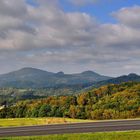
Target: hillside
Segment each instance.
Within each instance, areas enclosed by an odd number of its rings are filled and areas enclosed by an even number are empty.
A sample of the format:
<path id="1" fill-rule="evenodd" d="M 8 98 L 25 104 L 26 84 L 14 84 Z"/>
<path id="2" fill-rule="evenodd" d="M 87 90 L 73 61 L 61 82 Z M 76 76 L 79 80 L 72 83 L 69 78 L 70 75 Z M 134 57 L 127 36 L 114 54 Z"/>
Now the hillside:
<path id="1" fill-rule="evenodd" d="M 99 87 L 104 85 L 113 84 L 121 84 L 123 82 L 140 82 L 140 76 L 134 73 L 129 73 L 131 74 L 121 76 L 119 77 L 113 78 L 106 80 L 101 81 L 94 83 L 92 87 L 91 88 L 95 87 Z"/>
<path id="2" fill-rule="evenodd" d="M 16 104 L 13 106 L 5 108 L 0 111 L 0 118 L 11 117 L 64 117 L 74 118 L 85 119 L 114 119 L 131 118 L 140 117 L 140 83 L 134 82 L 126 82 L 128 83 L 116 84 L 118 85 L 112 84 L 95 89 L 92 89 L 87 92 L 78 95 L 72 96 L 61 96 L 57 97 L 57 96 L 45 98 L 43 99 L 33 100 L 21 101 Z"/>
<path id="3" fill-rule="evenodd" d="M 76 85 L 82 85 L 84 86 L 94 84 L 92 83 L 96 82 L 109 79 L 112 77 L 103 76 L 91 71 L 86 71 L 81 73 L 73 74 L 65 74 L 62 72 L 55 73 L 44 71 L 39 69 L 31 68 L 24 68 L 17 71 L 11 72 L 6 74 L 0 75 L 0 87 L 6 87 L 25 88 L 38 88 L 57 87 L 62 87 Z"/>

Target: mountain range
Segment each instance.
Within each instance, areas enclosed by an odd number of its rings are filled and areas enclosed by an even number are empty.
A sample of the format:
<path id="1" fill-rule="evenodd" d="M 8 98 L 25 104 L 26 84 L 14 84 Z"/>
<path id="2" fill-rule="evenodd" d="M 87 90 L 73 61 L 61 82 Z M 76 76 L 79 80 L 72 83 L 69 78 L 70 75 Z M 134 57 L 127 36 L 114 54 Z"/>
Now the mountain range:
<path id="1" fill-rule="evenodd" d="M 107 80 L 112 78 L 113 77 L 104 76 L 99 74 L 92 71 L 85 71 L 81 73 L 73 74 L 65 74 L 62 72 L 55 73 L 42 70 L 34 68 L 27 67 L 19 70 L 15 71 L 5 74 L 0 75 L 0 87 L 6 87 L 25 88 L 45 88 L 52 87 L 50 88 L 57 87 L 66 86 L 81 85 L 86 86 L 91 85 L 96 82 Z"/>
<path id="2" fill-rule="evenodd" d="M 71 74 L 64 74 L 64 72 L 60 72 L 56 73 L 46 71 L 34 68 L 26 67 L 25 68 L 5 74 L 1 74 L 0 77 L 0 87 L 5 87 L 24 88 L 57 88 L 70 86 L 74 86 L 88 87 L 92 86 L 97 87 L 99 87 L 103 85 L 112 84 L 119 84 L 123 82 L 134 81 L 138 82 L 139 80 L 140 82 L 140 76 L 134 73 L 132 73 L 128 75 L 124 75 L 119 77 L 115 77 L 115 78 L 98 74 L 98 73 L 91 71 L 85 71 L 81 73 Z"/>

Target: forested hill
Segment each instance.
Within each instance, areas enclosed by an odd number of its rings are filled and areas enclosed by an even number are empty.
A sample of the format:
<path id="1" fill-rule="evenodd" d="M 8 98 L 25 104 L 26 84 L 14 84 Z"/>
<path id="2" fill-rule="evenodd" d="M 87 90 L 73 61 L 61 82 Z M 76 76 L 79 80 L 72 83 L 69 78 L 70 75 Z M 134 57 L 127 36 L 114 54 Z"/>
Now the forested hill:
<path id="1" fill-rule="evenodd" d="M 90 88 L 97 87 L 98 87 L 109 84 L 121 84 L 123 82 L 131 82 L 129 81 L 134 82 L 140 82 L 140 76 L 134 73 L 131 73 L 127 75 L 118 76 L 120 77 L 113 78 L 106 80 L 97 82 L 92 85 L 94 86 Z"/>
<path id="2" fill-rule="evenodd" d="M 132 82 L 126 82 L 128 83 L 124 83 L 117 85 L 113 84 L 105 86 L 103 86 L 97 89 L 92 89 L 85 93 L 73 96 L 62 96 L 56 97 L 58 96 L 49 97 L 44 99 L 32 100 L 21 101 L 16 104 L 13 106 L 5 108 L 1 110 L 0 111 L 0 116 L 1 118 L 8 117 L 68 117 L 72 118 L 91 119 L 114 119 L 127 118 L 131 118 L 140 117 L 140 83 Z"/>

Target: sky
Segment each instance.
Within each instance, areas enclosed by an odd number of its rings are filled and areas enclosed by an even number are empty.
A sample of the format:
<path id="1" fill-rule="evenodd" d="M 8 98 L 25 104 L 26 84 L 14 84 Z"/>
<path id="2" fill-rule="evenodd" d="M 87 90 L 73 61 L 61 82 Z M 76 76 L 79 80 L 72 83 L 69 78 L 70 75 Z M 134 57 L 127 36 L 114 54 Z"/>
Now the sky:
<path id="1" fill-rule="evenodd" d="M 0 0 L 0 74 L 5 73 L 25 67 L 32 67 L 54 72 L 62 71 L 65 73 L 77 73 L 90 70 L 109 76 L 117 76 L 132 73 L 140 74 L 140 0 Z"/>

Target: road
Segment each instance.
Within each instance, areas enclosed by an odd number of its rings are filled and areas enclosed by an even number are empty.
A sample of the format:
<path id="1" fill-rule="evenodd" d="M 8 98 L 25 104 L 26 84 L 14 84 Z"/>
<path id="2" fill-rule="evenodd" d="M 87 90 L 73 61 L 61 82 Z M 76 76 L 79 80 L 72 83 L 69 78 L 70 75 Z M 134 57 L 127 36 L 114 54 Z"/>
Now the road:
<path id="1" fill-rule="evenodd" d="M 63 124 L 51 125 L 33 126 L 18 127 L 8 128 L 0 128 L 0 137 L 11 136 L 27 136 L 40 135 L 57 134 L 74 133 L 78 133 L 95 132 L 100 132 L 115 131 L 119 131 L 136 130 L 140 130 L 140 120 L 126 120 L 122 121 L 107 121 L 95 122 L 81 123 Z"/>

